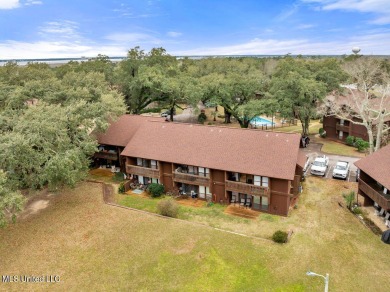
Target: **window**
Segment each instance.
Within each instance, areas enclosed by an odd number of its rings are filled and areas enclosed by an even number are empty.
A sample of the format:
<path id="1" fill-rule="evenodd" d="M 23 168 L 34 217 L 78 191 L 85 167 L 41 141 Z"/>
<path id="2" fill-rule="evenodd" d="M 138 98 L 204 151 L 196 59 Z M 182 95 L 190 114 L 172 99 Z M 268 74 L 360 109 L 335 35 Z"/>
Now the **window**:
<path id="1" fill-rule="evenodd" d="M 188 166 L 188 173 L 191 174 L 197 174 L 197 167 L 193 166 Z"/>
<path id="2" fill-rule="evenodd" d="M 207 168 L 199 167 L 199 174 L 200 176 L 209 177 L 209 168 Z"/>
<path id="3" fill-rule="evenodd" d="M 151 168 L 153 169 L 157 169 L 157 161 L 155 160 L 151 160 Z"/>
<path id="4" fill-rule="evenodd" d="M 268 197 L 262 196 L 261 199 L 261 209 L 264 210 L 268 210 L 268 205 L 269 205 L 268 201 Z"/>
<path id="5" fill-rule="evenodd" d="M 383 194 L 387 194 L 388 193 L 388 189 L 386 188 L 384 188 L 383 193 Z"/>
<path id="6" fill-rule="evenodd" d="M 269 185 L 269 178 L 267 177 L 262 177 L 262 186 L 264 187 L 268 187 Z"/>
<path id="7" fill-rule="evenodd" d="M 255 175 L 254 178 L 254 185 L 266 187 L 270 186 L 269 185 L 269 179 L 268 177 L 264 177 L 258 176 Z"/>
<path id="8" fill-rule="evenodd" d="M 199 198 L 203 198 L 202 199 L 206 198 L 206 194 L 210 194 L 210 192 L 209 187 L 201 186 L 199 186 Z"/>
<path id="9" fill-rule="evenodd" d="M 204 199 L 206 195 L 206 187 L 204 186 L 199 186 L 199 198 L 200 198 Z"/>
<path id="10" fill-rule="evenodd" d="M 155 178 L 150 179 L 152 180 L 152 183 L 157 183 L 158 184 L 159 183 L 159 179 Z"/>
<path id="11" fill-rule="evenodd" d="M 260 209 L 260 196 L 252 196 L 253 208 L 256 209 Z"/>
<path id="12" fill-rule="evenodd" d="M 142 166 L 142 158 L 137 158 L 137 166 Z"/>

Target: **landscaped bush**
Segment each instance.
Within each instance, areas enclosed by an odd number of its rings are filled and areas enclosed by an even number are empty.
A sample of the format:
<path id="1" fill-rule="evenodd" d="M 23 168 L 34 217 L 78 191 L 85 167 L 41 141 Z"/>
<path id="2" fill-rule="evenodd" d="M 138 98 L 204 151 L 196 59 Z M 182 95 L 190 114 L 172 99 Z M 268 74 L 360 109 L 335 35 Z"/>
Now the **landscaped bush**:
<path id="1" fill-rule="evenodd" d="M 352 146 L 354 146 L 355 143 L 355 139 L 357 139 L 353 136 L 351 135 L 347 137 L 345 141 L 347 145 Z"/>
<path id="2" fill-rule="evenodd" d="M 320 137 L 325 138 L 326 136 L 326 132 L 322 127 L 321 129 L 320 127 L 319 132 Z"/>
<path id="3" fill-rule="evenodd" d="M 344 199 L 347 207 L 348 209 L 353 210 L 351 209 L 355 199 L 355 192 L 353 191 L 351 191 L 347 194 L 343 194 Z"/>
<path id="4" fill-rule="evenodd" d="M 147 190 L 151 195 L 153 197 L 159 197 L 163 194 L 165 189 L 163 184 L 162 184 L 153 183 L 148 186 Z"/>
<path id="5" fill-rule="evenodd" d="M 275 232 L 272 237 L 273 241 L 279 243 L 286 243 L 288 238 L 288 236 L 287 232 L 286 232 L 279 230 Z"/>
<path id="6" fill-rule="evenodd" d="M 357 207 L 355 208 L 352 209 L 352 210 L 354 214 L 359 215 L 363 215 L 363 212 L 361 208 Z"/>
<path id="7" fill-rule="evenodd" d="M 355 148 L 356 146 L 359 152 L 364 152 L 369 146 L 369 142 L 366 141 L 360 138 L 356 138 L 355 143 Z"/>
<path id="8" fill-rule="evenodd" d="M 207 120 L 207 117 L 205 113 L 203 112 L 201 112 L 198 117 L 198 122 L 202 124 Z"/>
<path id="9" fill-rule="evenodd" d="M 178 214 L 178 206 L 175 200 L 174 200 L 170 198 L 169 199 L 165 199 L 160 201 L 157 206 L 157 209 L 159 214 L 164 216 L 176 218 Z"/>
<path id="10" fill-rule="evenodd" d="M 122 172 L 118 172 L 114 174 L 113 180 L 116 182 L 122 182 L 124 179 L 124 174 Z"/>
<path id="11" fill-rule="evenodd" d="M 121 182 L 118 188 L 118 192 L 122 194 L 125 193 L 125 187 L 124 182 Z"/>
<path id="12" fill-rule="evenodd" d="M 149 108 L 143 109 L 139 112 L 142 113 L 160 113 L 162 109 L 161 107 L 157 107 L 153 108 Z"/>

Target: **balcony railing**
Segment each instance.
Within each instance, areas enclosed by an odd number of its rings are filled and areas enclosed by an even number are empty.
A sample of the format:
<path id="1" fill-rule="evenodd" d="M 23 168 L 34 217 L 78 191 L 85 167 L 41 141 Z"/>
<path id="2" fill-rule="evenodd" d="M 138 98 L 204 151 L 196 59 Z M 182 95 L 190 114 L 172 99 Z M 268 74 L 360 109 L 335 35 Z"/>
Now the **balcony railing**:
<path id="1" fill-rule="evenodd" d="M 185 173 L 173 172 L 173 179 L 174 181 L 188 184 L 192 184 L 205 186 L 209 186 L 210 182 L 210 178 L 208 177 L 201 176 L 190 174 Z"/>
<path id="2" fill-rule="evenodd" d="M 144 167 L 132 165 L 126 165 L 126 169 L 127 173 L 144 176 L 147 177 L 155 178 L 159 178 L 159 170 L 157 169 L 155 169 Z"/>
<path id="3" fill-rule="evenodd" d="M 268 187 L 259 186 L 240 182 L 232 181 L 227 180 L 225 186 L 226 190 L 231 191 L 243 193 L 253 195 L 260 195 L 265 196 L 269 195 L 270 192 Z"/>
<path id="4" fill-rule="evenodd" d="M 107 152 L 101 151 L 99 152 L 95 152 L 94 157 L 97 158 L 112 160 L 118 160 L 118 156 L 116 152 Z"/>
<path id="5" fill-rule="evenodd" d="M 385 209 L 390 209 L 390 195 L 383 194 L 377 185 L 370 185 L 363 181 L 364 180 L 359 179 L 359 189 L 363 192 L 368 196 L 380 206 Z"/>
<path id="6" fill-rule="evenodd" d="M 340 124 L 336 124 L 336 130 L 346 132 L 348 133 L 349 131 L 349 126 L 344 125 Z"/>

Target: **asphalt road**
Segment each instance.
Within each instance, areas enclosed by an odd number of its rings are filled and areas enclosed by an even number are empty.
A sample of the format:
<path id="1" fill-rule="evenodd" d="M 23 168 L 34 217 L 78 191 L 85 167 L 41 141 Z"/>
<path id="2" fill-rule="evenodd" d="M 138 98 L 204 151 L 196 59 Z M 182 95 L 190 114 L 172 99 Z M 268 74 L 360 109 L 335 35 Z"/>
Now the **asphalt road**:
<path id="1" fill-rule="evenodd" d="M 325 154 L 320 151 L 321 145 L 317 144 L 311 143 L 308 148 L 303 149 L 307 156 L 309 157 L 310 163 L 314 162 L 315 158 L 320 155 L 325 155 L 329 157 L 329 164 L 324 178 L 333 179 L 332 176 L 333 170 L 338 160 L 339 161 L 345 161 L 349 162 L 350 166 L 350 170 L 346 181 L 356 182 L 356 175 L 357 167 L 353 163 L 360 159 L 360 158 L 344 156 L 340 155 Z M 306 173 L 306 177 L 313 175 L 310 173 L 311 165 L 308 166 Z"/>

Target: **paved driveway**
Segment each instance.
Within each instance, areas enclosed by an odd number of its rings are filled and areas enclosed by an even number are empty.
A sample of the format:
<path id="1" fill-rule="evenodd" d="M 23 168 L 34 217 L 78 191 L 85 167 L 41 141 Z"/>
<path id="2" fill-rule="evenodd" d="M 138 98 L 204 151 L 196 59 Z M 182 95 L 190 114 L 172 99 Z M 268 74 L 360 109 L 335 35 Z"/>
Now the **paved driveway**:
<path id="1" fill-rule="evenodd" d="M 313 162 L 316 157 L 320 155 L 324 155 L 324 154 L 329 157 L 329 164 L 328 168 L 326 172 L 325 178 L 332 179 L 333 179 L 332 176 L 333 170 L 338 160 L 339 161 L 340 160 L 349 162 L 350 166 L 350 169 L 349 174 L 347 180 L 353 182 L 357 181 L 356 180 L 356 172 L 357 168 L 353 163 L 360 159 L 360 158 L 345 156 L 340 155 L 326 154 L 322 152 L 321 151 L 322 144 L 312 143 L 310 143 L 307 148 L 303 148 L 303 150 L 307 155 L 309 157 L 310 163 Z M 310 176 L 310 169 L 311 167 L 309 166 L 306 172 L 306 176 Z"/>

